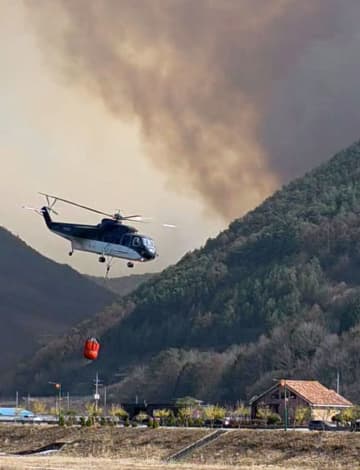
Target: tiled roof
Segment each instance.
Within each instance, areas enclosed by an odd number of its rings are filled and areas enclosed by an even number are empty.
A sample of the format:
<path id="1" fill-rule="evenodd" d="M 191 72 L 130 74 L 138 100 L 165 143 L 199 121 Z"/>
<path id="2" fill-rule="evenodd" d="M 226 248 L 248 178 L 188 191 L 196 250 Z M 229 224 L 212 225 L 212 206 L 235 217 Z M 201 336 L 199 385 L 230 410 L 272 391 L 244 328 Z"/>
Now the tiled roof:
<path id="1" fill-rule="evenodd" d="M 330 406 L 353 406 L 352 403 L 334 391 L 327 388 L 321 384 L 317 381 L 295 380 L 285 380 L 286 387 L 300 396 L 311 405 Z"/>

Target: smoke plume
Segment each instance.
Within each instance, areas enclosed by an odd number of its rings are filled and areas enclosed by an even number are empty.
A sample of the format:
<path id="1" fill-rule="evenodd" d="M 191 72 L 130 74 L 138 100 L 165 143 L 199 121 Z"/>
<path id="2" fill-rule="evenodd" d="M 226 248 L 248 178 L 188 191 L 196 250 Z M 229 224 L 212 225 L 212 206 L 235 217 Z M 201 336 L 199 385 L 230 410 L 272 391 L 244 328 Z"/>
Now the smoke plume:
<path id="1" fill-rule="evenodd" d="M 121 120 L 134 120 L 140 127 L 147 146 L 147 154 L 157 166 L 169 174 L 170 181 L 179 189 L 199 192 L 209 208 L 230 219 L 259 202 L 281 183 L 307 170 L 359 137 L 359 97 L 358 89 L 360 66 L 360 3 L 356 0 L 137 0 L 53 0 L 52 2 L 28 1 L 26 5 L 48 59 L 60 72 L 69 85 L 83 87 L 94 97 L 101 99 L 111 113 Z"/>

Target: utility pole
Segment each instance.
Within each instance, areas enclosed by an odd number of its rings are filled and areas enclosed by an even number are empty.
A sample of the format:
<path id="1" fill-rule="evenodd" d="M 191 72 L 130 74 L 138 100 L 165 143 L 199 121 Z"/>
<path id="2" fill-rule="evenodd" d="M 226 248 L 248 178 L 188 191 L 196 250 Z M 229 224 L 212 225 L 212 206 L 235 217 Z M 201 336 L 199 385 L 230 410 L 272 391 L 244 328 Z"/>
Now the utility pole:
<path id="1" fill-rule="evenodd" d="M 288 423 L 288 417 L 287 398 L 286 381 L 287 380 L 283 379 L 280 381 L 280 385 L 283 387 L 284 391 L 284 430 L 287 431 Z"/>
<path id="2" fill-rule="evenodd" d="M 58 413 L 60 419 L 61 413 L 61 397 L 62 399 L 61 390 L 61 383 L 57 383 L 55 386 L 55 387 L 58 391 Z"/>
<path id="3" fill-rule="evenodd" d="M 61 383 L 57 382 L 49 381 L 48 384 L 54 385 L 55 389 L 55 390 L 59 393 L 55 394 L 55 406 L 57 413 L 60 419 L 61 411 L 61 397 L 62 399 L 61 391 L 62 387 Z"/>
<path id="4" fill-rule="evenodd" d="M 100 398 L 99 389 L 99 383 L 98 372 L 96 372 L 95 387 L 95 392 L 94 396 L 95 404 L 95 410 L 97 414 L 98 408 L 98 402 Z"/>
<path id="5" fill-rule="evenodd" d="M 106 417 L 107 415 L 107 389 L 105 385 L 104 387 L 104 411 Z"/>

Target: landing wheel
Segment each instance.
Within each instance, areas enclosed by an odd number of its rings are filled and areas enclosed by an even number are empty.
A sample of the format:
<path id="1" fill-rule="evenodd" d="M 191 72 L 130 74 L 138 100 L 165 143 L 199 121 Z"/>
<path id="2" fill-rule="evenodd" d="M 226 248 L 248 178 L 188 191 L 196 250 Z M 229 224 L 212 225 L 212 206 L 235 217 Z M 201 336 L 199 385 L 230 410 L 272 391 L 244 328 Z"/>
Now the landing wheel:
<path id="1" fill-rule="evenodd" d="M 71 251 L 68 253 L 70 257 L 71 256 L 73 255 L 73 251 Z"/>
<path id="2" fill-rule="evenodd" d="M 100 263 L 105 263 L 106 262 L 106 258 L 104 256 L 100 256 L 99 259 L 98 259 Z"/>
<path id="3" fill-rule="evenodd" d="M 134 263 L 133 263 L 129 261 L 127 264 L 128 269 L 129 268 L 133 268 L 134 267 Z"/>

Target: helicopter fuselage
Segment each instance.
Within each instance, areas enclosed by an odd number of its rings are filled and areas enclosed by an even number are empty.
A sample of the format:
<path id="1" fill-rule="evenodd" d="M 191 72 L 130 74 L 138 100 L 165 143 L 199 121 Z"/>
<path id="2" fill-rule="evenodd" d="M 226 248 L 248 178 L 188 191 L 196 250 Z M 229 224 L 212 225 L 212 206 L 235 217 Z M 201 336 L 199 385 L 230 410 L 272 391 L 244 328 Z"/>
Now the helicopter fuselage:
<path id="1" fill-rule="evenodd" d="M 71 255 L 74 250 L 89 252 L 98 254 L 102 256 L 121 258 L 132 261 L 136 261 L 143 262 L 152 260 L 157 256 L 156 249 L 153 240 L 149 237 L 138 234 L 136 229 L 113 219 L 103 219 L 98 225 L 87 225 L 58 222 L 52 221 L 47 207 L 43 207 L 41 211 L 47 226 L 52 232 L 70 241 L 72 248 Z"/>

